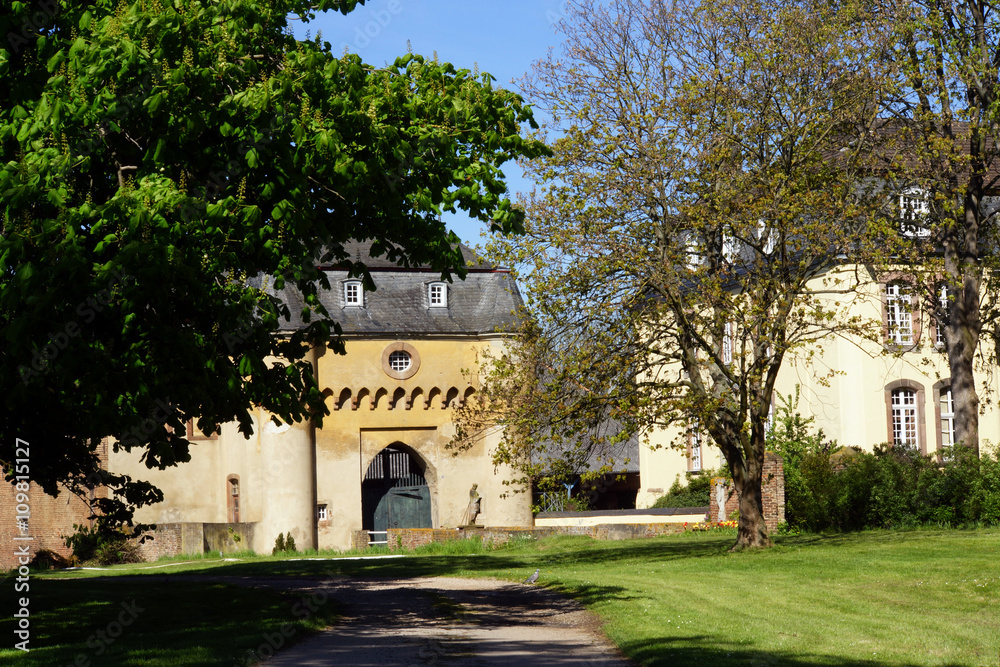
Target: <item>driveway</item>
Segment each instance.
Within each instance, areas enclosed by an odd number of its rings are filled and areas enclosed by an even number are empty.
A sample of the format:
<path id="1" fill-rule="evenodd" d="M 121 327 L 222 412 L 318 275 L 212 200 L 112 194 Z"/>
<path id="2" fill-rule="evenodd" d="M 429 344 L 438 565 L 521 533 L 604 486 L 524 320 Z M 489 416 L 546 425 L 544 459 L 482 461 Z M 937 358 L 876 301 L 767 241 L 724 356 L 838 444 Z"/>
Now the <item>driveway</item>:
<path id="1" fill-rule="evenodd" d="M 597 619 L 575 602 L 538 586 L 486 579 L 430 578 L 367 580 L 333 578 L 320 581 L 283 578 L 235 582 L 231 583 L 275 586 L 302 594 L 303 610 L 310 604 L 336 603 L 344 617 L 338 625 L 291 647 L 284 647 L 279 636 L 262 645 L 258 656 L 269 667 L 366 667 L 444 665 L 543 667 L 628 667 L 628 663 L 601 633 Z"/>

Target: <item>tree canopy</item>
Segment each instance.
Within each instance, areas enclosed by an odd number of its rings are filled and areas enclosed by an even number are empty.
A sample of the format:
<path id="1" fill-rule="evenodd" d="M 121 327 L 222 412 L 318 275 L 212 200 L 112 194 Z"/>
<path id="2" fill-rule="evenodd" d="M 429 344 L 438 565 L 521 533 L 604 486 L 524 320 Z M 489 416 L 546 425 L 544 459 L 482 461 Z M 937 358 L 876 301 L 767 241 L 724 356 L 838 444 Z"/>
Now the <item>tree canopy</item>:
<path id="1" fill-rule="evenodd" d="M 1000 16 L 991 2 L 977 1 L 922 0 L 917 2 L 887 3 L 882 9 L 899 17 L 892 25 L 889 65 L 895 76 L 883 114 L 891 124 L 901 156 L 891 167 L 898 189 L 921 201 L 922 230 L 911 236 L 911 243 L 888 268 L 897 268 L 901 258 L 921 280 L 925 306 L 940 327 L 949 362 L 950 386 L 955 405 L 955 440 L 978 451 L 980 398 L 974 373 L 978 364 L 995 365 L 1000 333 L 998 323 L 997 246 L 996 205 L 987 202 L 996 195 L 1000 172 L 1000 119 L 998 89 L 1000 57 Z M 981 344 L 984 331 L 992 338 L 994 353 L 984 356 Z"/>
<path id="2" fill-rule="evenodd" d="M 837 268 L 836 256 L 851 253 L 859 262 L 879 244 L 875 212 L 883 200 L 869 191 L 873 149 L 871 141 L 880 106 L 878 25 L 857 19 L 863 7 L 842 3 L 741 0 L 723 5 L 705 1 L 576 0 L 559 27 L 567 38 L 563 53 L 536 64 L 526 90 L 551 113 L 552 156 L 536 163 L 533 170 L 542 187 L 529 201 L 525 237 L 494 240 L 492 251 L 525 281 L 532 318 L 525 336 L 494 363 L 486 394 L 489 418 L 507 426 L 498 459 L 521 465 L 528 475 L 559 468 L 545 458 L 556 452 L 576 466 L 619 438 L 670 426 L 707 432 L 722 450 L 740 496 L 739 548 L 770 544 L 760 507 L 765 428 L 775 380 L 784 360 L 836 331 L 868 335 L 877 324 L 849 315 L 859 280 Z M 464 434 L 471 438 L 476 422 L 470 421 Z"/>
<path id="3" fill-rule="evenodd" d="M 0 417 L 0 458 L 10 479 L 17 438 L 31 443 L 30 478 L 52 494 L 60 483 L 77 490 L 105 482 L 127 502 L 155 501 L 159 493 L 146 485 L 97 470 L 96 449 L 103 438 L 114 438 L 115 447 L 141 448 L 147 466 L 166 467 L 189 459 L 186 421 L 209 433 L 231 420 L 249 434 L 255 406 L 285 420 L 321 419 L 326 410 L 306 355 L 311 345 L 338 346 L 336 318 L 319 306 L 316 290 L 329 288 L 320 265 L 342 264 L 367 280 L 365 268 L 345 255 L 340 244 L 349 239 L 372 240 L 372 254 L 431 266 L 445 275 L 465 275 L 462 256 L 440 219 L 441 212 L 462 209 L 501 232 L 519 231 L 524 216 L 508 199 L 501 166 L 508 160 L 544 154 L 544 146 L 521 133 L 535 121 L 520 96 L 493 86 L 491 76 L 406 54 L 387 67 L 370 67 L 354 54 L 335 55 L 321 37 L 298 42 L 288 29 L 289 14 L 307 21 L 323 10 L 350 11 L 363 0 L 196 1 L 191 0 L 9 2 L 0 17 L 0 144 L 0 320 L 3 411 Z M 276 335 L 291 313 L 273 294 L 292 285 L 305 296 L 307 328 Z"/>

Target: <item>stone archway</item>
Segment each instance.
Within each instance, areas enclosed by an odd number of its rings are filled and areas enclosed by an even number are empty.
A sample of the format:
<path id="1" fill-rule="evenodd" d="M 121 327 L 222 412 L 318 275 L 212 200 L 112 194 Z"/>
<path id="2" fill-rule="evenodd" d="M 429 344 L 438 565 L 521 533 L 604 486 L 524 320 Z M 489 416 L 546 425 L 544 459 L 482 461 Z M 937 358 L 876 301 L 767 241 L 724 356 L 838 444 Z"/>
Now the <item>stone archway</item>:
<path id="1" fill-rule="evenodd" d="M 381 450 L 372 460 L 368 467 L 362 482 L 362 526 L 364 530 L 381 531 L 391 528 L 432 528 L 432 504 L 430 488 L 425 474 L 429 467 L 416 452 L 402 443 L 397 442 Z"/>

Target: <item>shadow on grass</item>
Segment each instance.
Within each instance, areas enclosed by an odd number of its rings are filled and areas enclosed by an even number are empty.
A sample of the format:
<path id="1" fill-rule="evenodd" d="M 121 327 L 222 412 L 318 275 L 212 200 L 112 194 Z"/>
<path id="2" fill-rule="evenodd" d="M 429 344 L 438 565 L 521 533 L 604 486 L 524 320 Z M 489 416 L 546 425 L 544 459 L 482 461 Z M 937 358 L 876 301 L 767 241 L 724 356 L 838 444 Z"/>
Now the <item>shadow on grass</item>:
<path id="1" fill-rule="evenodd" d="M 722 537 L 713 541 L 660 538 L 639 541 L 597 542 L 587 538 L 559 538 L 541 541 L 531 546 L 461 555 L 408 555 L 404 558 L 382 559 L 340 559 L 335 556 L 281 561 L 267 560 L 232 563 L 186 573 L 193 576 L 221 576 L 257 577 L 266 576 L 307 577 L 342 576 L 360 578 L 396 578 L 459 575 L 474 576 L 478 573 L 488 576 L 500 571 L 524 572 L 525 577 L 538 567 L 544 569 L 568 564 L 585 565 L 599 565 L 633 561 L 637 562 L 660 561 L 723 556 L 731 545 L 731 540 Z M 165 574 L 152 569 L 150 575 Z"/>
<path id="2" fill-rule="evenodd" d="M 282 642 L 291 644 L 336 619 L 336 604 L 329 604 L 317 609 L 312 623 L 293 612 L 300 596 L 272 591 L 250 590 L 209 581 L 196 583 L 131 577 L 55 581 L 39 579 L 31 582 L 31 624 L 30 651 L 0 655 L 0 665 L 10 657 L 25 665 L 178 665 L 233 664 L 240 648 L 253 649 L 266 641 L 266 632 L 287 626 Z M 1 619 L 0 632 L 12 637 L 10 619 Z"/>
<path id="3" fill-rule="evenodd" d="M 679 667 L 690 665 L 718 667 L 882 667 L 889 665 L 896 667 L 917 667 L 917 663 L 893 661 L 888 662 L 875 656 L 870 660 L 850 659 L 836 656 L 801 654 L 753 650 L 745 645 L 728 644 L 716 636 L 686 636 L 682 638 L 665 636 L 641 641 L 627 642 L 620 645 L 621 650 L 637 664 L 650 667 Z M 943 663 L 939 667 L 972 667 L 962 663 Z"/>

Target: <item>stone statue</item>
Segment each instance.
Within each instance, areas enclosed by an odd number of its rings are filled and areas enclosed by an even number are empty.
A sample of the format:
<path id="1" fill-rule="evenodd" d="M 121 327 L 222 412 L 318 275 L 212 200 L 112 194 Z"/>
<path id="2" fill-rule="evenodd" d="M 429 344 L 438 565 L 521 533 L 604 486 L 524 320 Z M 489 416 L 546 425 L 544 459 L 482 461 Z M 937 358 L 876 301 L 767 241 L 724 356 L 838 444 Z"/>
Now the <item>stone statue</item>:
<path id="1" fill-rule="evenodd" d="M 473 483 L 469 493 L 469 501 L 466 513 L 465 514 L 463 525 L 468 526 L 476 526 L 475 521 L 481 510 L 481 498 L 478 492 L 478 484 Z"/>
<path id="2" fill-rule="evenodd" d="M 725 521 L 726 519 L 725 505 L 726 501 L 726 483 L 720 478 L 716 478 L 716 501 L 718 508 L 718 521 Z"/>

